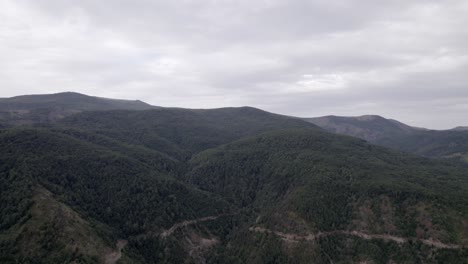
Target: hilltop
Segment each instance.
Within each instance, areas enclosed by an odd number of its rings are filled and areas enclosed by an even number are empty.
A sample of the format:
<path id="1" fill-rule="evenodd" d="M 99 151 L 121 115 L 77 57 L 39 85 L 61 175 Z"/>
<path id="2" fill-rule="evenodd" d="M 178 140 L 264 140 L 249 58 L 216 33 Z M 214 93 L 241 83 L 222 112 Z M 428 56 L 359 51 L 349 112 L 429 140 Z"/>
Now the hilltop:
<path id="1" fill-rule="evenodd" d="M 7 98 L 0 98 L 0 123 L 7 124 L 28 124 L 44 122 L 55 121 L 67 116 L 84 111 L 100 111 L 121 109 L 132 110 L 141 110 L 154 109 L 155 107 L 141 101 L 137 100 L 132 101 L 126 100 L 111 99 L 91 96 L 73 92 L 65 92 L 63 93 L 36 95 L 26 95 Z"/>

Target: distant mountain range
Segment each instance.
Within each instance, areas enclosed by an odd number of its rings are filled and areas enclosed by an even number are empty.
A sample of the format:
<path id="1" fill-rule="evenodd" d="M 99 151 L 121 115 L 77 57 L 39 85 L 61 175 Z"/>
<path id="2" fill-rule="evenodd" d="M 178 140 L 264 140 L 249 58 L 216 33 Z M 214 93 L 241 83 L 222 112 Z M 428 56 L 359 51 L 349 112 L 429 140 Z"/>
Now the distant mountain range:
<path id="1" fill-rule="evenodd" d="M 365 116 L 352 117 L 328 116 L 313 118 L 305 118 L 304 120 L 315 124 L 333 133 L 348 135 L 364 139 L 368 141 L 373 142 L 385 137 L 409 134 L 416 131 L 424 130 L 426 129 L 416 128 L 392 119 L 386 119 L 380 116 L 374 115 L 363 115 Z"/>
<path id="2" fill-rule="evenodd" d="M 317 125 L 330 132 L 360 138 L 368 141 L 371 143 L 428 157 L 450 158 L 468 162 L 468 130 L 464 127 L 459 127 L 448 130 L 432 130 L 414 127 L 407 125 L 395 120 L 389 119 L 374 115 L 365 115 L 367 116 L 351 117 L 328 116 L 303 119 Z"/>
<path id="3" fill-rule="evenodd" d="M 391 147 L 427 156 L 449 158 L 442 153 L 463 153 L 464 131 L 435 131 L 413 128 L 396 121 L 374 116 L 351 118 L 330 117 L 308 120 L 284 116 L 249 107 L 212 109 L 208 110 L 154 107 L 138 101 L 121 101 L 66 93 L 20 98 L 21 103 L 13 107 L 10 98 L 0 102 L 0 109 L 9 113 L 17 111 L 16 119 L 0 119 L 0 232 L 0 263 L 286 263 L 466 263 L 468 255 L 468 167 L 463 163 L 449 159 L 428 158 L 372 144 L 396 144 Z M 54 106 L 64 113 L 51 118 L 46 117 Z M 457 152 L 446 142 L 456 142 Z M 35 112 L 41 119 L 29 118 Z"/>

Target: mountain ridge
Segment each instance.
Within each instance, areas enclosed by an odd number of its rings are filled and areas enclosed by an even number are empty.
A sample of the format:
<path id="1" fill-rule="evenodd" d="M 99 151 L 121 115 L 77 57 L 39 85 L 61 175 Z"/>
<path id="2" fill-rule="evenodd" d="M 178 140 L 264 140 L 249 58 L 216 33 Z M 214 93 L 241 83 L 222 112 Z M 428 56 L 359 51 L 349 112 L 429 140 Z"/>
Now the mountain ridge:
<path id="1" fill-rule="evenodd" d="M 145 110 L 157 108 L 157 106 L 153 106 L 138 100 L 133 100 L 112 99 L 100 97 L 90 96 L 74 92 L 65 92 L 61 93 L 49 94 L 25 95 L 6 98 L 0 98 L 0 122 L 9 125 L 28 124 L 50 122 L 56 121 L 68 116 L 85 111 L 99 111 L 123 109 L 132 110 Z"/>

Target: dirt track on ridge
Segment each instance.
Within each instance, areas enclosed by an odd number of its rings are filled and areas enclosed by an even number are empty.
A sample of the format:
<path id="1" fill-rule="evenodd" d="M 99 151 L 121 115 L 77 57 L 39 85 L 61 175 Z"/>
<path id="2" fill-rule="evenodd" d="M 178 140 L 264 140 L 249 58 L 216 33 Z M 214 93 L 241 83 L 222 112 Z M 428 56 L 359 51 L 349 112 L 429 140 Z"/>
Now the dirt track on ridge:
<path id="1" fill-rule="evenodd" d="M 320 232 L 316 234 L 311 234 L 303 235 L 291 233 L 286 233 L 278 231 L 273 231 L 265 228 L 259 227 L 252 227 L 248 229 L 253 232 L 267 233 L 274 234 L 278 236 L 283 240 L 287 242 L 297 243 L 303 241 L 312 241 L 318 238 L 336 234 L 340 234 L 354 236 L 367 240 L 378 239 L 386 241 L 393 241 L 400 244 L 405 243 L 416 240 L 422 243 L 436 248 L 445 249 L 458 249 L 463 248 L 463 246 L 451 244 L 447 244 L 431 239 L 421 239 L 400 237 L 387 234 L 369 234 L 359 231 L 342 231 Z"/>
<path id="2" fill-rule="evenodd" d="M 222 216 L 223 215 L 220 215 L 216 216 L 211 216 L 199 218 L 198 219 L 188 220 L 178 223 L 174 224 L 173 226 L 166 230 L 161 233 L 160 236 L 163 238 L 165 238 L 169 236 L 175 231 L 180 228 L 183 227 L 201 222 L 212 220 L 214 220 Z"/>

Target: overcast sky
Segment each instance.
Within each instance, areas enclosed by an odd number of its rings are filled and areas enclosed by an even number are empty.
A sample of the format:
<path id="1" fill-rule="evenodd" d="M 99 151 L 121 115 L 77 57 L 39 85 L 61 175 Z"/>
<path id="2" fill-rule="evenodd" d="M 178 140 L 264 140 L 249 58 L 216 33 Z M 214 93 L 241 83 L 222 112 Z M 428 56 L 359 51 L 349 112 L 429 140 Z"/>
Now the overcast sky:
<path id="1" fill-rule="evenodd" d="M 74 91 L 97 96 L 142 100 L 155 105 L 206 108 L 248 105 L 283 114 L 302 116 L 378 114 L 414 125 L 440 129 L 468 124 L 468 0 L 395 0 L 391 1 L 361 0 L 110 0 L 0 0 L 0 97 L 8 97 L 17 95 Z"/>

